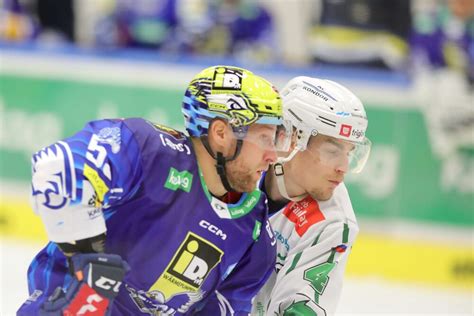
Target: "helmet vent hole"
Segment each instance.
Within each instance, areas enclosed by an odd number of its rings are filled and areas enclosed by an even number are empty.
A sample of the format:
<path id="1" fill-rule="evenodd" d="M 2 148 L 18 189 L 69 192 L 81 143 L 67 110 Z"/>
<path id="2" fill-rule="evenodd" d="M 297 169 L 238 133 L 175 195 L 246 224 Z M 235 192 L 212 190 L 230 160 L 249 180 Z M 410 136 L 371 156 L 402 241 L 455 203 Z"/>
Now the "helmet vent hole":
<path id="1" fill-rule="evenodd" d="M 297 131 L 297 139 L 301 139 L 303 135 L 303 130 L 299 129 Z"/>

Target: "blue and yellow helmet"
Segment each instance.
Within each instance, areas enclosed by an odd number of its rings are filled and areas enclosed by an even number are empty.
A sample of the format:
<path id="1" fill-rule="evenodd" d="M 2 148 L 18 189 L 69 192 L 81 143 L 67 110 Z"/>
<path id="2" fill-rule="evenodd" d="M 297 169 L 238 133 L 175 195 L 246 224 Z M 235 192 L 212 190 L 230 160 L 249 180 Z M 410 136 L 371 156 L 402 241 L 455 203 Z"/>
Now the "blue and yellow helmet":
<path id="1" fill-rule="evenodd" d="M 187 88 L 183 100 L 182 109 L 185 119 L 185 126 L 190 136 L 199 136 L 207 134 L 210 121 L 217 117 L 226 119 L 234 129 L 246 129 L 253 123 L 282 125 L 282 102 L 278 91 L 266 80 L 245 69 L 231 66 L 213 66 L 206 69 L 196 75 Z"/>

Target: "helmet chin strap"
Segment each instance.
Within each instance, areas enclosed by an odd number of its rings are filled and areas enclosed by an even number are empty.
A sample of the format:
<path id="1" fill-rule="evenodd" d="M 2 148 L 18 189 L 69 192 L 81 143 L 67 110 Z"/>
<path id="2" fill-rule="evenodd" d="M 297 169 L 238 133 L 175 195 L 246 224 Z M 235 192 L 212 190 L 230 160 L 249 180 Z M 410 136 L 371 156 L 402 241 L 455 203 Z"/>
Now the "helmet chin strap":
<path id="1" fill-rule="evenodd" d="M 230 184 L 227 178 L 225 166 L 227 162 L 231 161 L 237 158 L 242 148 L 243 140 L 238 139 L 235 151 L 231 158 L 225 158 L 221 152 L 214 153 L 209 144 L 208 140 L 207 135 L 202 135 L 200 138 L 203 144 L 210 156 L 216 160 L 216 170 L 225 189 L 229 192 L 235 192 L 235 191 Z"/>
<path id="2" fill-rule="evenodd" d="M 289 161 L 295 156 L 298 151 L 300 151 L 300 147 L 296 146 L 293 150 L 288 157 L 282 157 L 278 158 L 277 163 L 273 164 L 274 173 L 276 180 L 279 192 L 285 199 L 297 202 L 300 201 L 305 198 L 307 194 L 303 194 L 295 197 L 290 197 L 287 191 L 284 179 L 284 169 L 283 164 Z"/>

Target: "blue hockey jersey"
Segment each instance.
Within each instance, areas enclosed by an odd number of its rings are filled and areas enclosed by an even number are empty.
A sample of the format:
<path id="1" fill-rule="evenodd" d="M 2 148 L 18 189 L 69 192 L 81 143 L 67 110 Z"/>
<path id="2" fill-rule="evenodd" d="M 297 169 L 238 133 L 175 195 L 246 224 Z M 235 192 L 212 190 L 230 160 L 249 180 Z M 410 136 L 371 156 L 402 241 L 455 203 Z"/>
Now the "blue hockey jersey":
<path id="1" fill-rule="evenodd" d="M 271 272 L 275 261 L 275 242 L 267 217 L 266 197 L 258 190 L 244 194 L 236 204 L 227 204 L 213 197 L 209 192 L 199 169 L 191 140 L 181 133 L 141 119 L 93 121 L 73 136 L 43 149 L 33 156 L 33 209 L 40 208 L 50 213 L 85 205 L 90 207 L 84 222 L 79 222 L 74 226 L 87 225 L 88 219 L 104 215 L 107 233 L 106 252 L 120 255 L 131 267 L 112 307 L 112 315 L 232 315 L 249 314 L 251 307 L 251 300 L 263 285 Z M 28 270 L 29 298 L 18 311 L 28 315 L 37 315 L 39 307 L 57 286 L 68 286 L 72 276 L 68 273 L 67 260 L 55 243 L 49 243 L 34 259 Z M 48 172 L 41 169 L 42 161 L 55 160 L 50 180 L 41 182 L 35 178 L 35 174 Z M 73 241 L 75 232 L 61 231 L 62 227 L 68 227 L 67 216 L 48 229 L 48 234 L 70 234 Z"/>

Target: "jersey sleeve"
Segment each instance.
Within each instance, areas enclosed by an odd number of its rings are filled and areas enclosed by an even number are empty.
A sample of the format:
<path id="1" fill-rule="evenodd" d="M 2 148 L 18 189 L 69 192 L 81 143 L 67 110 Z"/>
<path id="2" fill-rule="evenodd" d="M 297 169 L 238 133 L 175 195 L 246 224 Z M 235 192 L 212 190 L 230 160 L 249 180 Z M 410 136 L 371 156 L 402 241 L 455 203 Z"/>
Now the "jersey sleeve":
<path id="1" fill-rule="evenodd" d="M 84 128 L 73 136 L 46 147 L 34 154 L 32 158 L 32 194 L 31 198 L 33 210 L 40 215 L 45 226 L 49 239 L 55 242 L 69 242 L 99 235 L 106 231 L 105 221 L 102 210 L 124 202 L 134 195 L 138 189 L 140 184 L 142 171 L 139 147 L 132 133 L 125 124 L 123 120 L 101 120 L 88 123 Z"/>
<path id="2" fill-rule="evenodd" d="M 340 297 L 344 273 L 348 256 L 353 243 L 358 232 L 358 226 L 354 223 L 337 222 L 328 225 L 319 234 L 307 234 L 314 237 L 300 242 L 300 244 L 289 252 L 283 265 L 277 274 L 275 284 L 271 292 L 266 315 L 313 315 L 330 315 L 334 314 Z"/>
<path id="3" fill-rule="evenodd" d="M 273 270 L 275 263 L 275 246 L 276 242 L 268 219 L 257 240 L 250 248 L 244 256 L 234 267 L 231 272 L 224 275 L 225 279 L 216 291 L 210 297 L 206 302 L 203 308 L 195 315 L 219 315 L 223 316 L 238 315 L 250 315 L 252 304 L 252 300 L 260 289 L 265 283 Z"/>
<path id="4" fill-rule="evenodd" d="M 47 298 L 51 296 L 56 288 L 65 286 L 70 281 L 72 277 L 68 272 L 67 262 L 66 258 L 55 243 L 49 243 L 33 260 L 28 269 L 28 288 L 30 296 L 17 311 L 17 316 L 32 316 L 39 315 L 40 308 Z"/>

